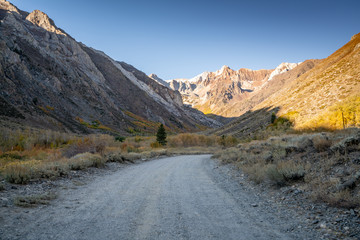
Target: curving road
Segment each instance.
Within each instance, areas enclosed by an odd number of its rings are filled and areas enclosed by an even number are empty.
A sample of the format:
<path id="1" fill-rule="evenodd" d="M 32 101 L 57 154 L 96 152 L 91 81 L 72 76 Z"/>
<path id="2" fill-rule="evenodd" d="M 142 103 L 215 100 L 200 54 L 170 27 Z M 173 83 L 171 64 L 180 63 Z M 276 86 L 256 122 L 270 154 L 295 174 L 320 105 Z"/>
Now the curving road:
<path id="1" fill-rule="evenodd" d="M 106 176 L 98 177 L 90 183 L 77 189 L 60 190 L 58 199 L 49 206 L 41 208 L 32 209 L 26 214 L 20 213 L 18 225 L 7 226 L 3 239 L 62 239 L 66 240 L 79 239 L 197 239 L 300 239 L 305 236 L 296 237 L 287 233 L 282 226 L 286 221 L 276 218 L 259 207 L 251 206 L 253 199 L 251 194 L 239 191 L 235 194 L 223 186 L 231 183 L 220 182 L 214 161 L 210 159 L 210 155 L 196 155 L 194 156 L 181 156 L 159 159 L 127 167 Z"/>

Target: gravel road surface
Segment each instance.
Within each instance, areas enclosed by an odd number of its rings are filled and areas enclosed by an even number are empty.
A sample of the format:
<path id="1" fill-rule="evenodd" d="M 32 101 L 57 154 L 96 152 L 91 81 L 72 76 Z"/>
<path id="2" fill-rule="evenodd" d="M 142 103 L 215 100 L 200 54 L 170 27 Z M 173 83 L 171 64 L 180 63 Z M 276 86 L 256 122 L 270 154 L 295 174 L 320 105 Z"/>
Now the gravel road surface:
<path id="1" fill-rule="evenodd" d="M 263 207 L 251 192 L 241 191 L 241 186 L 218 171 L 216 163 L 212 160 L 210 155 L 191 155 L 164 158 L 133 165 L 119 170 L 108 175 L 95 177 L 89 184 L 75 188 L 62 189 L 58 191 L 59 197 L 48 206 L 26 209 L 16 207 L 10 215 L 9 211 L 1 216 L 1 239 L 62 239 L 66 240 L 79 239 L 200 239 L 309 239 L 313 237 L 308 231 L 289 232 L 289 226 L 299 226 L 295 219 L 280 216 L 269 211 L 269 206 Z"/>

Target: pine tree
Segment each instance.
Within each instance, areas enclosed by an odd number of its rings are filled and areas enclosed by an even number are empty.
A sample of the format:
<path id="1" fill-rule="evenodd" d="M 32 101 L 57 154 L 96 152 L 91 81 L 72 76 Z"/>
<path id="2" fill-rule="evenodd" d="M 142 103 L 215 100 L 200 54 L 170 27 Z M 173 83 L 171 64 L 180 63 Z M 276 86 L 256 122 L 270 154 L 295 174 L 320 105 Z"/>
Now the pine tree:
<path id="1" fill-rule="evenodd" d="M 166 145 L 167 142 L 166 139 L 167 134 L 163 125 L 164 124 L 161 124 L 158 129 L 156 136 L 156 141 L 162 145 L 164 145 L 162 146 Z"/>
<path id="2" fill-rule="evenodd" d="M 271 123 L 274 123 L 276 119 L 276 115 L 273 111 L 271 117 Z"/>

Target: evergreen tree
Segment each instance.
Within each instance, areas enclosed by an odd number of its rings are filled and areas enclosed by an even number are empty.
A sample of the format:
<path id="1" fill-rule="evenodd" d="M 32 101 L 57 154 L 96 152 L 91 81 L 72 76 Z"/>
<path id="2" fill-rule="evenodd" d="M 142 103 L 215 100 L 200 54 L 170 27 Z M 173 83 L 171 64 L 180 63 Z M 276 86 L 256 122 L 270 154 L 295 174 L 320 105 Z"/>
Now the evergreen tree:
<path id="1" fill-rule="evenodd" d="M 156 141 L 162 145 L 166 145 L 167 141 L 166 140 L 167 134 L 163 125 L 164 124 L 161 124 L 158 129 L 156 136 Z"/>
<path id="2" fill-rule="evenodd" d="M 276 119 L 276 115 L 273 111 L 271 117 L 271 123 L 274 123 Z"/>

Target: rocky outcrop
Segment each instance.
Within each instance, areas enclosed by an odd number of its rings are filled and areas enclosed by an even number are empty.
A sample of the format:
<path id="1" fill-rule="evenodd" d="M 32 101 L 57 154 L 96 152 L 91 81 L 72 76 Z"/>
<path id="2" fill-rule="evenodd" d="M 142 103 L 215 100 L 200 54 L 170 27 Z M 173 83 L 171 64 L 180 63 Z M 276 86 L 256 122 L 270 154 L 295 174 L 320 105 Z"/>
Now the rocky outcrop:
<path id="1" fill-rule="evenodd" d="M 212 119 L 206 118 L 203 113 L 189 114 L 187 109 L 183 105 L 180 94 L 160 84 L 132 66 L 125 63 L 116 61 L 100 51 L 88 47 L 78 42 L 59 28 L 55 24 L 46 14 L 36 10 L 29 14 L 21 11 L 6 1 L 0 0 L 0 97 L 7 111 L 0 111 L 0 119 L 34 127 L 46 128 L 76 132 L 89 132 L 101 130 L 125 133 L 129 130 L 141 132 L 152 132 L 159 121 L 175 131 L 196 130 L 199 124 L 198 119 L 202 119 L 200 125 L 215 127 L 221 124 Z M 97 120 L 101 123 L 101 129 L 91 127 L 91 123 Z"/>
<path id="2" fill-rule="evenodd" d="M 53 32 L 57 34 L 66 35 L 64 32 L 56 27 L 54 21 L 48 17 L 48 15 L 44 13 L 39 10 L 35 10 L 29 14 L 25 19 L 31 22 L 37 26 L 42 28 L 49 32 Z"/>

